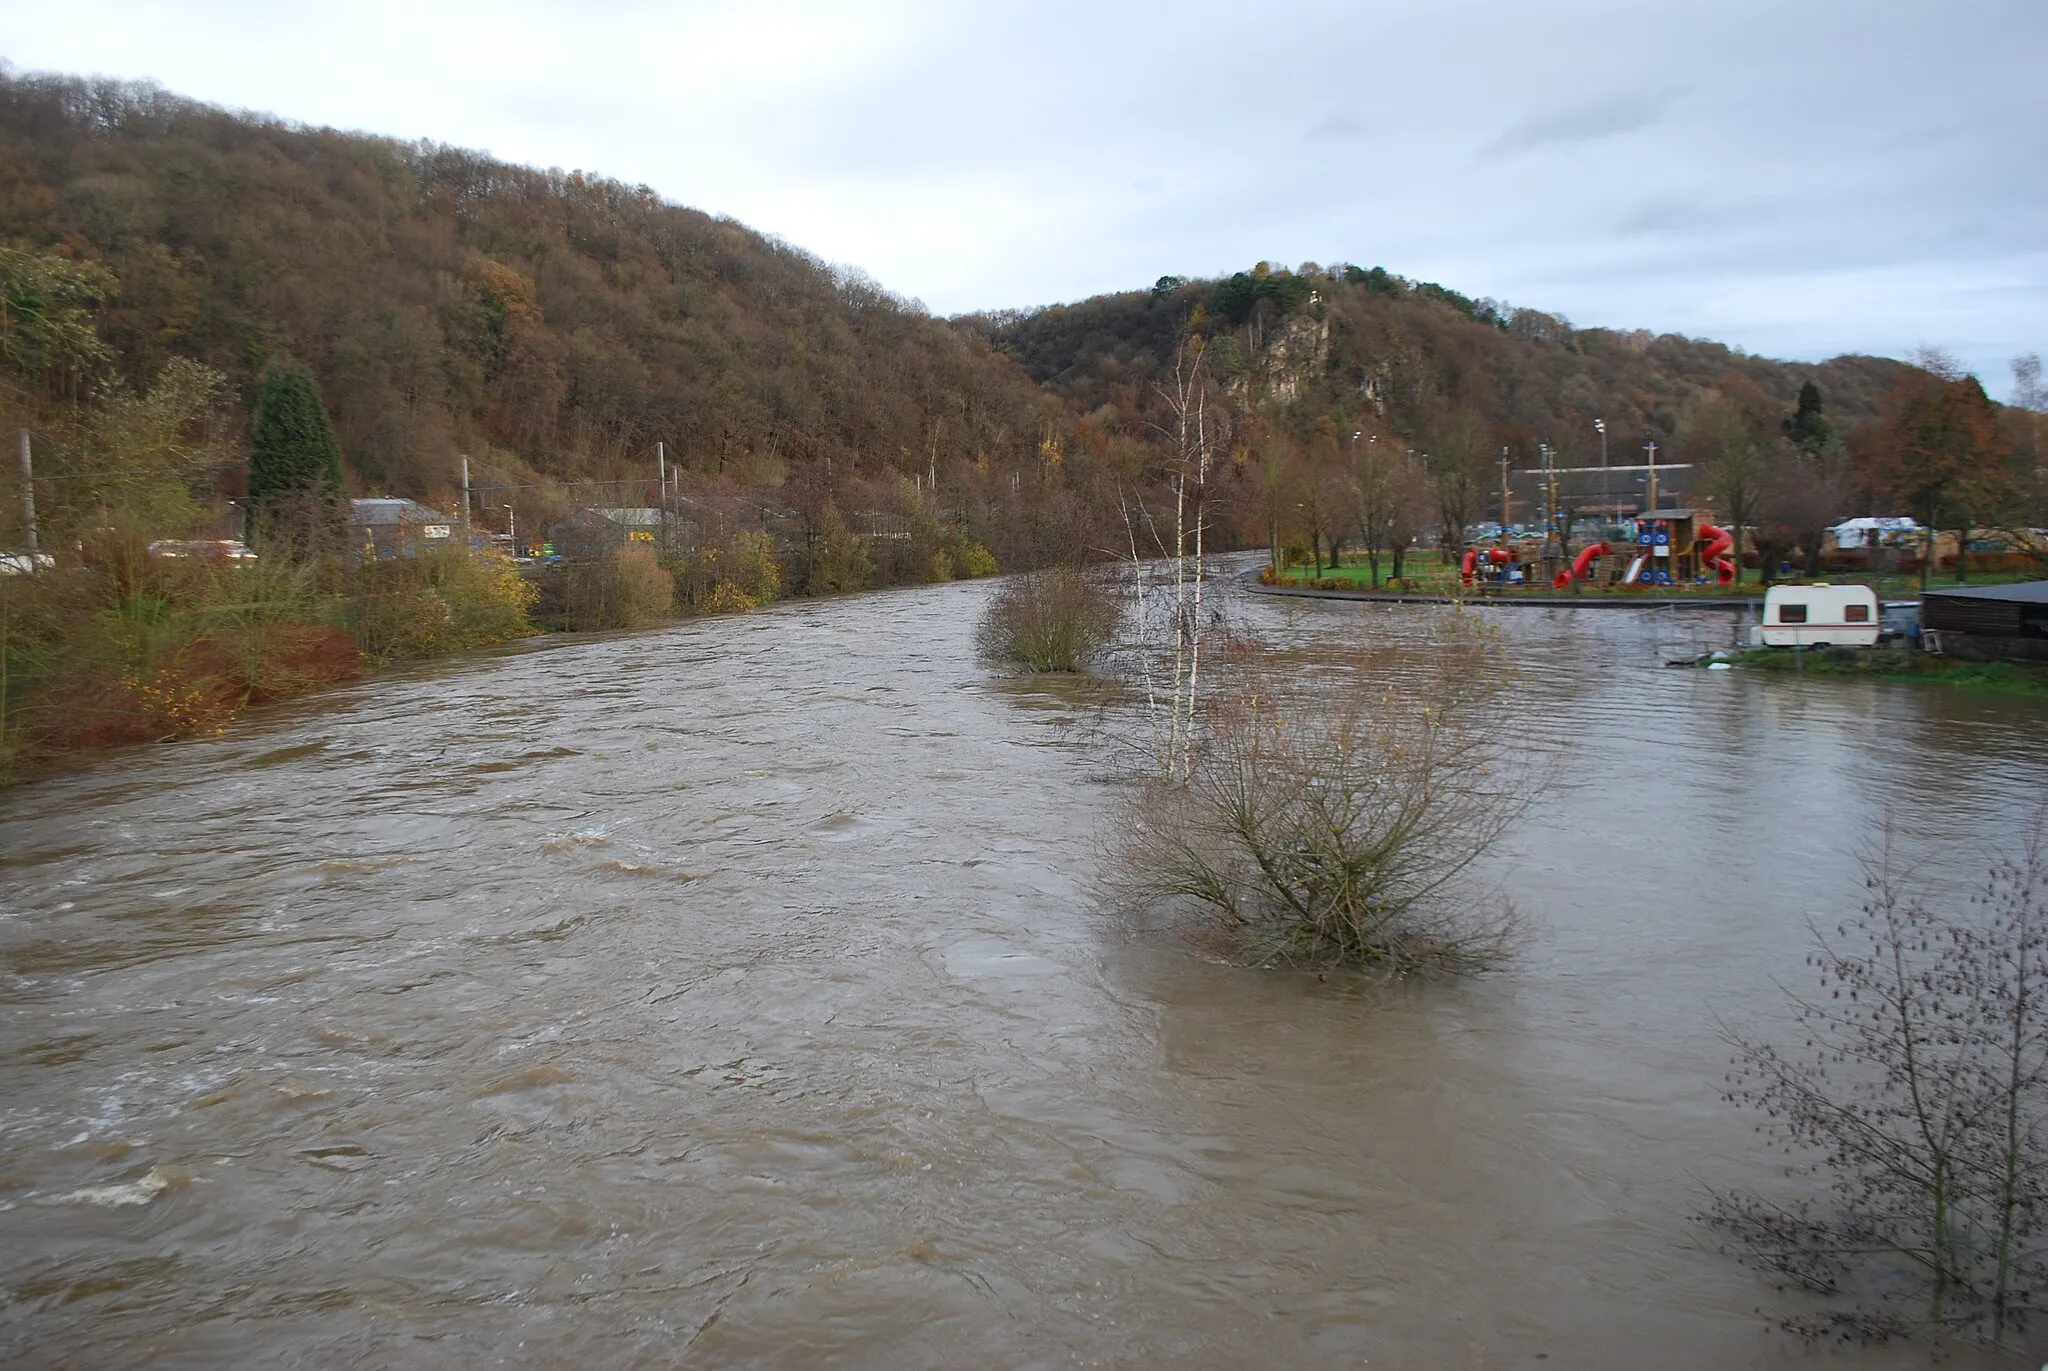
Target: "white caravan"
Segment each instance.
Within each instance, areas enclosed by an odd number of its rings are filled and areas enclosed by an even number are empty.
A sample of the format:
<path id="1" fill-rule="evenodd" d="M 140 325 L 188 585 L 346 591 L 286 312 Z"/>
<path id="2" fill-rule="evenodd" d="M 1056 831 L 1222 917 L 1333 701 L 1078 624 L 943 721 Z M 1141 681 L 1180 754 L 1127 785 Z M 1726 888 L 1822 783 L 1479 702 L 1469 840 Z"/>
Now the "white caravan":
<path id="1" fill-rule="evenodd" d="M 1751 646 L 1804 647 L 1831 645 L 1869 647 L 1880 641 L 1881 621 L 1876 593 L 1869 586 L 1816 583 L 1803 585 L 1772 585 L 1765 594 L 1762 624 L 1751 629 Z"/>

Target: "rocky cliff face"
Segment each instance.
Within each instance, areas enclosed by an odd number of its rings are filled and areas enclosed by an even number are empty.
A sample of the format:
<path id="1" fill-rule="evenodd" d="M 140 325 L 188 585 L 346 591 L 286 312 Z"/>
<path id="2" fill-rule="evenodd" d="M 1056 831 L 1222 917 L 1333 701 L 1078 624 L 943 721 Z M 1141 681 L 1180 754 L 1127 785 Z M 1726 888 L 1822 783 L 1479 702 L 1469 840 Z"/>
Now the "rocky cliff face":
<path id="1" fill-rule="evenodd" d="M 1269 337 L 1258 360 L 1258 370 L 1267 395 L 1275 401 L 1292 403 L 1300 399 L 1306 387 L 1322 377 L 1327 366 L 1331 329 L 1327 315 L 1318 310 L 1289 316 Z"/>

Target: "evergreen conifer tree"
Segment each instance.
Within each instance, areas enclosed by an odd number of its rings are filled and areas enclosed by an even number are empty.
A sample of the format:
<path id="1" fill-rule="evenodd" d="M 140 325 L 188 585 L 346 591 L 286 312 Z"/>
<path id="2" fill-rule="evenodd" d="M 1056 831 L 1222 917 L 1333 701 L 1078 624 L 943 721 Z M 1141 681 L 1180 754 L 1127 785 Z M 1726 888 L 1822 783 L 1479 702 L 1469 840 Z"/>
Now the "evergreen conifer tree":
<path id="1" fill-rule="evenodd" d="M 342 491 L 339 446 L 312 377 L 303 366 L 289 365 L 271 369 L 260 394 L 252 436 L 248 498 L 254 527 L 282 522 L 314 524 L 331 520 Z"/>
<path id="2" fill-rule="evenodd" d="M 1821 392 L 1815 382 L 1809 379 L 1803 383 L 1798 399 L 1796 412 L 1785 421 L 1785 431 L 1796 447 L 1807 456 L 1814 456 L 1827 446 L 1833 436 L 1831 425 L 1825 414 Z"/>

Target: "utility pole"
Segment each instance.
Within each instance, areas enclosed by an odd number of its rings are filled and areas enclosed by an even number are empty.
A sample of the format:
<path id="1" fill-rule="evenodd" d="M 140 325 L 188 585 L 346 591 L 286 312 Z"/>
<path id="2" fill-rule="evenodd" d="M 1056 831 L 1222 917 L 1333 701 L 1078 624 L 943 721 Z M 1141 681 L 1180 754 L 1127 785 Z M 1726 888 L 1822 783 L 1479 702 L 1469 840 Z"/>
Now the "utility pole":
<path id="1" fill-rule="evenodd" d="M 658 525 L 659 549 L 662 554 L 666 554 L 668 547 L 667 525 L 668 521 L 668 484 L 665 457 L 665 442 L 657 440 L 657 460 L 659 501 Z"/>
<path id="2" fill-rule="evenodd" d="M 1657 446 L 1653 440 L 1644 444 L 1648 457 L 1648 510 L 1654 511 L 1658 506 L 1658 500 L 1656 480 L 1655 458 Z"/>
<path id="3" fill-rule="evenodd" d="M 461 469 L 462 511 L 462 540 L 465 550 L 471 547 L 473 538 L 471 484 L 469 460 L 465 454 L 460 457 Z"/>
<path id="4" fill-rule="evenodd" d="M 1510 485 L 1509 478 L 1509 448 L 1503 445 L 1499 462 L 1501 473 L 1501 490 L 1500 521 L 1503 539 L 1507 538 L 1511 517 Z"/>
<path id="5" fill-rule="evenodd" d="M 26 548 L 32 559 L 38 550 L 30 433 L 25 427 L 19 430 L 19 456 L 22 479 L 23 512 L 26 530 Z"/>

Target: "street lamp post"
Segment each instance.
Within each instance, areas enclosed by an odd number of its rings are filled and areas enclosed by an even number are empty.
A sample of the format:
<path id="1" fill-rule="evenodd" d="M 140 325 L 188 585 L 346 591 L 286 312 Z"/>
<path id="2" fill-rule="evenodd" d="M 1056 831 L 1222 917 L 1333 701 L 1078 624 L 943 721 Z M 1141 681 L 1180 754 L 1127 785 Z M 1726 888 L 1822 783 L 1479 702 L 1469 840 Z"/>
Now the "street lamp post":
<path id="1" fill-rule="evenodd" d="M 1608 507 L 1605 512 L 1610 522 L 1613 517 L 1611 487 L 1609 479 L 1608 462 L 1607 434 L 1604 419 L 1596 419 L 1593 423 L 1600 440 L 1602 478 L 1602 503 Z"/>

